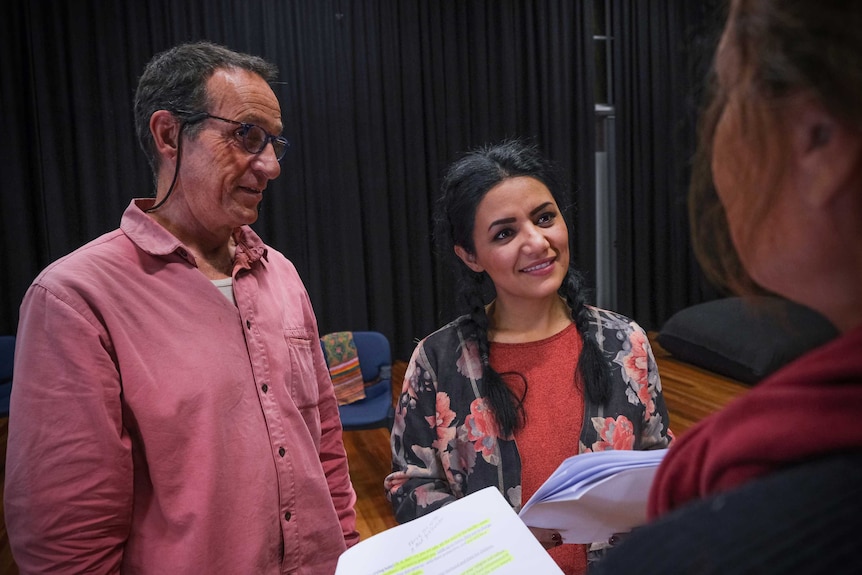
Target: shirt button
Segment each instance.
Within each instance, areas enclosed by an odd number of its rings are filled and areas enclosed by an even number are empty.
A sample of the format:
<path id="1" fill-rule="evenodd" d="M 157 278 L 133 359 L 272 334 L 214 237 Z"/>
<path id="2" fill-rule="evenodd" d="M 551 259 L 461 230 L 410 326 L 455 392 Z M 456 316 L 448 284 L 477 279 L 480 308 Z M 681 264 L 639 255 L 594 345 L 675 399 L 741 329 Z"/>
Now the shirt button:
<path id="1" fill-rule="evenodd" d="M 267 384 L 263 384 L 261 388 L 264 393 L 266 393 L 268 390 L 268 386 Z"/>
<path id="2" fill-rule="evenodd" d="M 179 255 L 184 258 L 187 257 L 187 253 L 185 249 L 181 248 L 180 247 L 177 251 L 178 255 Z"/>
<path id="3" fill-rule="evenodd" d="M 290 521 L 291 517 L 291 513 L 289 511 L 287 512 L 286 512 L 284 516 L 287 521 Z"/>
<path id="4" fill-rule="evenodd" d="M 286 450 L 282 447 L 280 447 L 279 450 L 279 455 L 282 457 L 284 457 Z"/>

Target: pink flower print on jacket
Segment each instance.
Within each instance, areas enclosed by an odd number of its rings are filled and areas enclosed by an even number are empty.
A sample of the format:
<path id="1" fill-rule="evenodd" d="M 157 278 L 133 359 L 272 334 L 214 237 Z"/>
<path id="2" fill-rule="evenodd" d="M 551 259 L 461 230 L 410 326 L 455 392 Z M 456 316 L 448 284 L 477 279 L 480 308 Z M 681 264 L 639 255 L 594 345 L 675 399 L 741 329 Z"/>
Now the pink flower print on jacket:
<path id="1" fill-rule="evenodd" d="M 460 374 L 469 379 L 474 381 L 480 379 L 483 373 L 482 365 L 477 343 L 473 340 L 465 340 L 460 347 L 460 355 L 456 361 L 457 370 Z"/>
<path id="2" fill-rule="evenodd" d="M 448 394 L 439 391 L 436 395 L 436 403 L 435 416 L 426 418 L 430 426 L 436 430 L 437 440 L 433 443 L 433 447 L 441 451 L 445 450 L 450 441 L 454 440 L 456 436 L 456 428 L 451 425 L 456 416 L 455 412 L 450 409 L 450 398 Z"/>
<path id="3" fill-rule="evenodd" d="M 492 464 L 496 464 L 496 450 L 498 434 L 496 424 L 491 411 L 483 398 L 477 398 L 470 404 L 470 414 L 465 419 L 463 429 L 467 439 L 472 443 L 476 452 L 481 452 L 484 459 Z"/>
<path id="4" fill-rule="evenodd" d="M 501 437 L 487 405 L 476 397 L 481 396 L 483 371 L 477 344 L 473 340 L 476 328 L 465 314 L 419 342 L 411 357 L 391 434 L 393 454 L 393 471 L 385 480 L 384 485 L 399 524 L 409 521 L 479 488 L 494 485 L 503 491 L 515 510 L 521 506 L 521 461 L 513 437 Z M 579 431 L 579 452 L 619 449 L 651 449 L 667 447 L 671 438 L 659 375 L 645 332 L 630 318 L 605 310 L 590 308 L 589 336 L 601 342 L 605 356 L 613 361 L 610 371 L 612 395 L 608 402 L 600 404 L 585 400 L 583 425 Z"/>
<path id="5" fill-rule="evenodd" d="M 592 445 L 590 451 L 621 450 L 632 450 L 634 446 L 634 427 L 631 421 L 624 416 L 617 416 L 616 418 L 610 417 L 593 417 L 591 420 L 593 425 L 601 439 Z"/>
<path id="6" fill-rule="evenodd" d="M 649 387 L 649 367 L 650 363 L 649 352 L 649 343 L 645 334 L 640 331 L 633 331 L 630 335 L 631 348 L 621 350 L 614 361 L 621 365 L 623 378 L 629 385 L 630 389 L 627 393 L 632 404 L 638 402 L 646 406 L 646 414 L 652 414 L 655 409 Z"/>

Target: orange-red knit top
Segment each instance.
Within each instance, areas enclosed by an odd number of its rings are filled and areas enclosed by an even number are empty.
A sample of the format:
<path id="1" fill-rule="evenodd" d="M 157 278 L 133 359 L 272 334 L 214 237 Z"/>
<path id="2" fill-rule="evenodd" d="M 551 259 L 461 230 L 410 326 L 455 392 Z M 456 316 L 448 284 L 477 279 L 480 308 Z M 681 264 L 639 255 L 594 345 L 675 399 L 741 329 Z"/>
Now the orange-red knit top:
<path id="1" fill-rule="evenodd" d="M 490 343 L 490 363 L 519 397 L 523 391 L 525 379 L 528 388 L 524 402 L 526 424 L 514 434 L 522 466 L 521 478 L 522 505 L 528 500 L 564 459 L 579 453 L 579 439 L 583 422 L 584 410 L 583 386 L 575 384 L 578 358 L 583 344 L 575 325 L 571 325 L 564 330 L 546 339 L 525 343 Z M 566 544 L 549 551 L 565 574 L 584 574 L 587 568 L 587 545 Z"/>

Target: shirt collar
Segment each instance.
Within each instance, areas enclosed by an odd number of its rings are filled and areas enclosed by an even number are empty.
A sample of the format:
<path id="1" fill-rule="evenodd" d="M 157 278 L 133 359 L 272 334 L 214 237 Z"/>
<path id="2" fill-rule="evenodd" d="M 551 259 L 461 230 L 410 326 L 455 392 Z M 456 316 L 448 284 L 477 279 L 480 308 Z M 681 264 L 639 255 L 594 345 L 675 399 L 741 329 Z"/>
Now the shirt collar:
<path id="1" fill-rule="evenodd" d="M 196 265 L 193 255 L 177 238 L 145 213 L 156 201 L 152 198 L 140 198 L 132 200 L 124 212 L 121 221 L 120 228 L 133 243 L 146 253 L 156 256 L 165 256 L 176 253 L 194 265 Z M 255 262 L 267 259 L 268 248 L 257 234 L 249 226 L 244 225 L 234 231 L 234 236 L 237 246 L 235 261 L 235 266 L 250 268 Z"/>

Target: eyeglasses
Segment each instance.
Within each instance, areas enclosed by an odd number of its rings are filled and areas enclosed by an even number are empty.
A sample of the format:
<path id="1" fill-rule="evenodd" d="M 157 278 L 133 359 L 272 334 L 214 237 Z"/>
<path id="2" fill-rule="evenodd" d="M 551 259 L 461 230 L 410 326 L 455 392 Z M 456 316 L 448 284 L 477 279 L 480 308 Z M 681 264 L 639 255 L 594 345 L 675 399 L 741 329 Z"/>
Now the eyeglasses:
<path id="1" fill-rule="evenodd" d="M 289 141 L 285 137 L 272 135 L 264 129 L 256 124 L 246 123 L 228 119 L 210 114 L 206 112 L 198 112 L 185 117 L 183 122 L 187 125 L 196 123 L 208 118 L 217 120 L 239 126 L 235 133 L 241 140 L 246 151 L 251 154 L 258 154 L 263 151 L 268 143 L 271 142 L 277 159 L 280 161 L 284 156 L 289 145 Z"/>

